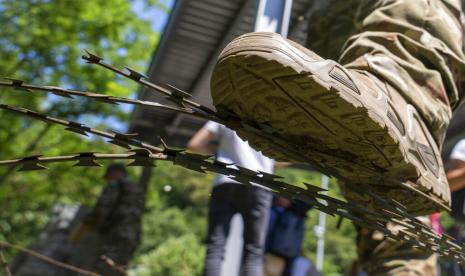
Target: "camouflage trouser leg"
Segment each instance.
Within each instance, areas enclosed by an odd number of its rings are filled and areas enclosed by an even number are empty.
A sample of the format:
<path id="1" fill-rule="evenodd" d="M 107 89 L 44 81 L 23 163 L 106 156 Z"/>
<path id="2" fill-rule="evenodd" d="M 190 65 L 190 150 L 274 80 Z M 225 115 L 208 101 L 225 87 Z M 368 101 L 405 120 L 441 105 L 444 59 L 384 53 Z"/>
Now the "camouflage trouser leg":
<path id="1" fill-rule="evenodd" d="M 308 12 L 309 22 L 309 35 L 307 47 L 326 58 L 340 59 L 341 63 L 351 68 L 367 70 L 388 82 L 393 86 L 412 104 L 423 117 L 437 141 L 441 142 L 453 110 L 459 103 L 464 94 L 462 84 L 465 74 L 465 55 L 463 51 L 463 16 L 460 0 L 314 0 Z"/>
<path id="2" fill-rule="evenodd" d="M 423 118 L 440 145 L 453 110 L 457 106 L 465 94 L 462 86 L 465 76 L 464 29 L 462 8 L 459 0 L 313 0 L 306 15 L 309 21 L 307 47 L 325 58 L 338 59 L 347 67 L 368 71 L 389 83 L 408 101 L 414 106 Z M 435 256 L 417 251 L 406 244 L 385 240 L 378 233 L 360 229 L 358 243 L 359 254 L 361 261 L 372 275 L 436 275 Z"/>
<path id="3" fill-rule="evenodd" d="M 433 276 L 437 275 L 437 256 L 434 254 L 421 252 L 404 243 L 385 239 L 382 233 L 362 228 L 357 228 L 357 251 L 359 258 L 359 262 L 364 270 L 368 275 L 411 276 Z M 387 228 L 395 228 L 392 225 Z M 426 217 L 422 219 L 428 220 Z"/>
<path id="4" fill-rule="evenodd" d="M 437 258 L 435 254 L 424 252 L 414 248 L 410 245 L 404 242 L 386 239 L 382 232 L 367 229 L 356 226 L 357 234 L 356 244 L 359 263 L 364 271 L 371 275 L 429 276 L 435 276 L 437 269 Z M 357 202 L 362 206 L 366 206 L 370 204 L 367 195 L 351 193 L 341 181 L 339 183 L 342 193 L 349 202 Z M 395 233 L 403 227 L 395 224 L 388 223 L 386 227 L 390 230 Z M 418 219 L 428 226 L 431 224 L 428 217 L 418 217 Z"/>

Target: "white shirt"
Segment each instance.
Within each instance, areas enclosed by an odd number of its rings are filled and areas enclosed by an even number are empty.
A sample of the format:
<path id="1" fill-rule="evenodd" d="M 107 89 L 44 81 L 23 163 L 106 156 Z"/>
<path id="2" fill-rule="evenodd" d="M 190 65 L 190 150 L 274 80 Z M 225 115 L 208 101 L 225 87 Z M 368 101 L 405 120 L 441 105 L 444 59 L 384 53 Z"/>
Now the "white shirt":
<path id="1" fill-rule="evenodd" d="M 248 143 L 238 137 L 235 131 L 229 129 L 222 125 L 212 121 L 208 121 L 204 127 L 218 138 L 219 145 L 216 154 L 216 160 L 226 163 L 233 163 L 236 165 L 255 171 L 260 171 L 268 173 L 273 173 L 274 164 L 274 160 L 267 157 L 251 148 Z M 218 175 L 213 183 L 217 185 L 225 183 L 237 183 L 237 182 L 224 175 Z"/>
<path id="2" fill-rule="evenodd" d="M 465 139 L 462 139 L 455 145 L 451 153 L 450 158 L 451 159 L 455 159 L 460 160 L 465 162 Z"/>

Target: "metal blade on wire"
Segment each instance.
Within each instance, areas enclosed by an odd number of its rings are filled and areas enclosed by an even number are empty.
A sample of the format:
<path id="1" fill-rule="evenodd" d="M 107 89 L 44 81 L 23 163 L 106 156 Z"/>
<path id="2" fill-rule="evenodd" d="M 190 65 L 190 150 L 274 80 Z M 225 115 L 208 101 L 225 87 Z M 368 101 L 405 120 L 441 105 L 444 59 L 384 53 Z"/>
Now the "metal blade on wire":
<path id="1" fill-rule="evenodd" d="M 31 159 L 37 164 L 43 165 L 49 163 L 58 163 L 74 161 L 91 160 L 95 161 L 100 160 L 129 160 L 133 159 L 134 153 L 126 153 L 122 154 L 120 153 L 116 154 L 106 153 L 94 153 L 90 157 L 87 152 L 85 153 L 80 153 L 68 155 L 60 156 L 49 157 L 37 156 L 26 157 L 18 159 L 8 160 L 4 160 L 0 161 L 0 166 L 22 166 L 29 163 Z M 150 158 L 157 158 L 155 154 Z"/>
<path id="2" fill-rule="evenodd" d="M 208 120 L 212 118 L 204 113 L 206 112 L 199 112 L 190 108 L 165 105 L 157 102 L 140 100 L 102 94 L 63 88 L 54 86 L 26 84 L 24 81 L 8 78 L 4 78 L 11 81 L 9 82 L 0 82 L 0 86 L 13 88 L 21 91 L 32 92 L 36 91 L 47 92 L 63 97 L 71 99 L 75 96 L 91 99 L 105 103 L 116 104 L 127 104 L 143 106 L 147 108 L 169 110 L 189 115 Z"/>
<path id="3" fill-rule="evenodd" d="M 21 115 L 40 120 L 50 124 L 56 124 L 60 125 L 65 126 L 65 129 L 79 134 L 85 135 L 88 133 L 90 133 L 101 137 L 110 139 L 110 142 L 127 148 L 127 146 L 122 145 L 131 145 L 149 150 L 154 153 L 161 153 L 165 150 L 132 138 L 121 133 L 115 132 L 110 132 L 104 131 L 97 129 L 88 127 L 80 123 L 68 120 L 58 118 L 41 114 L 37 112 L 28 109 L 15 107 L 3 104 L 0 104 L 0 109 L 2 109 L 17 113 Z"/>
<path id="4" fill-rule="evenodd" d="M 210 115 L 214 115 L 216 113 L 214 111 L 195 102 L 189 99 L 191 96 L 189 93 L 173 87 L 163 87 L 148 81 L 148 77 L 141 73 L 127 67 L 126 66 L 127 73 L 119 69 L 108 63 L 104 62 L 103 58 L 91 53 L 87 50 L 85 55 L 81 57 L 89 63 L 98 65 L 104 68 L 112 71 L 119 75 L 130 79 L 138 83 L 143 86 L 157 91 L 166 97 L 168 100 L 181 106 L 187 105 L 190 106 L 195 107 Z"/>

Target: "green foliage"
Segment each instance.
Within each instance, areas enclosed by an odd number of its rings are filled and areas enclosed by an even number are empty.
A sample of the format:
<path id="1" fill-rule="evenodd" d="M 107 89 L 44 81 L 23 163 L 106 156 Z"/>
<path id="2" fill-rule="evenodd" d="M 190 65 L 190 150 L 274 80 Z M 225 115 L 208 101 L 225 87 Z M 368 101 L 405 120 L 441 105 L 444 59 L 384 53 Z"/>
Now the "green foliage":
<path id="1" fill-rule="evenodd" d="M 459 224 L 460 223 L 456 222 L 448 212 L 442 212 L 441 215 L 441 224 L 443 228 L 446 231 L 451 228 L 451 227 Z"/>
<path id="2" fill-rule="evenodd" d="M 352 261 L 356 259 L 355 240 L 356 236 L 355 229 L 351 222 L 344 220 L 338 230 L 337 225 L 340 217 L 326 216 L 325 249 L 325 256 L 323 268 L 324 275 L 340 275 L 345 273 L 351 265 Z M 320 212 L 315 210 L 309 210 L 306 222 L 306 227 L 305 238 L 303 246 L 303 255 L 307 257 L 315 264 L 316 259 L 317 239 L 315 235 L 314 229 L 318 222 Z M 321 182 L 322 175 L 319 173 L 296 169 L 287 168 L 278 170 L 277 174 L 281 175 L 288 183 L 297 184 L 305 182 L 317 185 Z M 329 188 L 329 196 L 341 198 L 340 191 L 335 179 L 330 179 Z"/>
<path id="3" fill-rule="evenodd" d="M 201 275 L 201 271 L 203 266 L 203 262 L 205 249 L 201 244 L 198 237 L 193 234 L 188 234 L 174 238 L 168 238 L 164 243 L 148 254 L 145 255 L 140 258 L 138 266 L 130 271 L 128 275 L 136 275 L 147 276 L 151 275 L 156 276 L 160 275 L 173 276 L 180 276 Z"/>
<path id="4" fill-rule="evenodd" d="M 205 250 L 202 241 L 206 235 L 207 223 L 206 214 L 211 189 L 212 175 L 196 173 L 168 163 L 159 162 L 153 170 L 153 175 L 150 182 L 147 197 L 147 211 L 144 215 L 142 241 L 132 265 L 131 275 L 201 275 Z M 170 190 L 165 188 L 170 186 Z"/>
<path id="5" fill-rule="evenodd" d="M 176 206 L 182 209 L 188 209 L 195 212 L 205 213 L 205 207 L 208 200 L 211 189 L 211 184 L 213 180 L 213 175 L 209 174 L 202 174 L 182 168 L 166 162 L 160 162 L 155 170 L 155 174 L 152 178 L 152 180 L 157 186 L 157 193 L 164 193 L 163 199 L 165 204 L 168 206 Z M 164 192 L 165 186 L 169 186 L 172 189 L 168 192 Z"/>
<path id="6" fill-rule="evenodd" d="M 338 230 L 336 226 L 339 218 L 335 217 L 327 216 L 326 222 L 325 243 L 325 253 L 324 266 L 323 266 L 325 275 L 340 275 L 345 273 L 351 265 L 353 260 L 356 258 L 355 243 L 355 230 L 351 222 L 344 221 Z M 314 228 L 318 223 L 319 212 L 315 211 L 310 211 L 306 226 L 306 232 L 303 249 L 303 254 L 307 257 L 315 264 L 316 259 L 316 246 L 317 240 L 314 232 Z"/>
<path id="7" fill-rule="evenodd" d="M 131 2 L 123 0 L 100 0 L 46 1 L 28 0 L 20 1 L 8 0 L 1 3 L 0 30 L 0 52 L 3 58 L 2 73 L 8 75 L 19 75 L 27 80 L 36 81 L 48 81 L 54 83 L 68 83 L 89 89 L 105 89 L 114 79 L 112 72 L 105 72 L 92 67 L 82 66 L 79 56 L 87 49 L 103 54 L 115 62 L 143 69 L 151 53 L 155 44 L 156 35 L 151 29 L 149 22 L 142 21 L 138 16 L 131 11 Z"/>
<path id="8" fill-rule="evenodd" d="M 86 49 L 99 54 L 119 66 L 126 65 L 135 69 L 144 71 L 155 48 L 159 35 L 151 29 L 151 22 L 141 19 L 131 9 L 131 2 L 123 0 L 81 0 L 65 1 L 27 0 L 21 1 L 5 0 L 0 3 L 0 77 L 7 76 L 18 78 L 32 83 L 56 85 L 122 96 L 129 96 L 137 91 L 137 85 L 117 77 L 112 73 L 84 63 L 80 58 Z M 104 169 L 90 168 L 73 168 L 68 164 L 52 166 L 50 171 L 15 173 L 9 168 L 0 168 L 0 239 L 25 246 L 36 236 L 46 221 L 51 207 L 58 203 L 74 203 L 93 204 L 103 184 L 102 175 Z M 5 159 L 38 154 L 58 155 L 86 151 L 109 152 L 122 152 L 119 148 L 108 144 L 94 137 L 86 138 L 64 131 L 62 127 L 51 127 L 41 122 L 33 121 L 5 111 L 0 111 L 0 155 Z M 71 101 L 38 93 L 26 93 L 0 87 L 0 102 L 28 108 L 61 117 L 86 122 L 91 120 L 94 126 L 98 126 L 98 122 L 114 116 L 122 121 L 129 117 L 119 107 L 94 103 L 77 98 Z M 146 5 L 156 5 L 158 1 L 146 1 Z"/>
<path id="9" fill-rule="evenodd" d="M 143 229 L 143 241 L 132 264 L 131 275 L 201 275 L 200 269 L 203 265 L 204 246 L 199 244 L 206 236 L 206 214 L 211 187 L 212 175 L 206 175 L 189 171 L 179 167 L 175 167 L 167 163 L 160 163 L 153 171 L 147 203 L 148 211 L 144 216 Z M 339 218 L 327 216 L 327 228 L 325 238 L 325 256 L 324 271 L 325 275 L 341 275 L 345 273 L 356 256 L 355 249 L 355 233 L 354 228 L 350 222 L 344 220 L 339 230 L 335 228 Z M 306 231 L 302 254 L 315 263 L 316 245 L 317 241 L 314 232 L 314 228 L 318 223 L 319 212 L 311 209 L 306 222 Z M 298 183 L 307 182 L 318 185 L 321 179 L 321 174 L 302 170 L 285 168 L 276 171 L 290 183 Z M 196 236 L 196 242 L 190 241 L 192 248 L 184 253 L 183 249 L 188 248 L 185 244 L 179 247 L 175 240 L 183 240 L 190 235 Z M 329 193 L 333 196 L 339 196 L 339 191 L 335 181 L 331 179 Z M 189 254 L 196 251 L 201 258 L 191 258 Z M 184 270 L 180 269 L 185 263 L 190 270 Z M 167 192 L 163 189 L 168 185 L 173 189 Z M 161 261 L 159 256 L 163 254 L 165 260 Z"/>
<path id="10" fill-rule="evenodd" d="M 192 224 L 194 220 L 199 220 L 202 228 L 206 228 L 206 220 L 204 216 L 197 216 L 175 207 L 170 207 L 166 208 L 157 208 L 152 210 L 144 216 L 144 220 L 143 229 L 144 233 L 143 238 L 143 242 L 138 251 L 143 254 L 155 249 L 164 243 L 168 238 L 176 238 L 188 234 L 193 234 L 200 238 L 204 236 L 204 231 L 197 225 Z"/>

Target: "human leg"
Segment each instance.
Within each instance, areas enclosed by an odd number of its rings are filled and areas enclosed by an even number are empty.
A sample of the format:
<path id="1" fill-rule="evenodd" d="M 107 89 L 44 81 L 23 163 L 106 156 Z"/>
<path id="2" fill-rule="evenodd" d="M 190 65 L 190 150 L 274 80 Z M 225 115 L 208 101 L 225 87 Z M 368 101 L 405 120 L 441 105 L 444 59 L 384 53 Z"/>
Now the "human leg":
<path id="1" fill-rule="evenodd" d="M 272 195 L 271 191 L 259 187 L 245 186 L 241 187 L 242 200 L 238 200 L 238 207 L 243 218 L 244 222 L 244 244 L 243 271 L 245 276 L 258 276 L 263 275 L 263 264 L 267 226 L 268 226 Z"/>
<path id="2" fill-rule="evenodd" d="M 208 222 L 207 245 L 207 249 L 204 267 L 204 276 L 220 276 L 222 263 L 224 255 L 226 241 L 229 233 L 230 222 L 232 217 L 236 212 L 230 201 L 230 196 L 232 185 L 239 185 L 237 184 L 230 184 L 226 183 L 215 187 L 212 192 L 210 200 Z"/>
<path id="3" fill-rule="evenodd" d="M 365 17 L 360 32 L 348 40 L 341 56 L 340 60 L 346 67 L 364 70 L 372 73 L 391 84 L 410 103 L 415 107 L 425 121 L 437 142 L 442 142 L 445 131 L 451 116 L 451 110 L 457 106 L 464 94 L 462 90 L 463 74 L 465 70 L 465 55 L 463 51 L 464 40 L 463 33 L 463 15 L 460 2 L 455 0 L 433 0 L 427 1 L 397 0 L 395 1 L 371 1 L 378 2 L 372 12 Z"/>
<path id="4" fill-rule="evenodd" d="M 425 252 L 414 248 L 410 245 L 400 241 L 395 241 L 387 239 L 379 232 L 362 228 L 357 228 L 357 251 L 359 258 L 359 262 L 364 270 L 368 275 L 409 276 L 436 276 L 438 271 L 437 262 L 437 256 L 433 253 Z M 427 217 L 422 217 L 421 219 L 424 223 L 428 223 Z M 389 225 L 387 227 L 392 230 L 399 226 Z"/>

